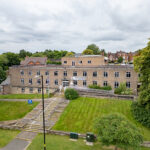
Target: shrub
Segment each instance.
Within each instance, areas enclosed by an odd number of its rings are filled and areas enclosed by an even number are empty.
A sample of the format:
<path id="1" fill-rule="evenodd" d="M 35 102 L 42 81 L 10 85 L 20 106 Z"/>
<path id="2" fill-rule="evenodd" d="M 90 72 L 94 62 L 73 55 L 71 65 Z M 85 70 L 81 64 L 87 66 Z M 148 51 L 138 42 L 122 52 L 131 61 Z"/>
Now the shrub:
<path id="1" fill-rule="evenodd" d="M 67 88 L 65 91 L 65 98 L 71 100 L 75 99 L 79 97 L 79 95 L 76 90 L 75 90 L 71 88 Z"/>
<path id="2" fill-rule="evenodd" d="M 117 148 L 121 148 L 125 150 L 126 150 L 131 148 L 135 150 L 135 149 L 139 149 L 140 145 L 143 141 L 143 138 L 139 131 L 134 124 L 130 123 L 123 115 L 115 113 L 116 114 L 111 114 L 101 117 L 97 118 L 95 125 L 95 128 L 98 134 L 98 140 L 101 140 L 99 141 L 103 143 L 101 144 L 107 145 L 105 146 L 113 145 L 115 146 L 115 150 L 117 150 Z"/>
<path id="3" fill-rule="evenodd" d="M 129 95 L 133 94 L 132 90 L 129 88 L 127 88 L 125 83 L 120 83 L 120 86 L 119 87 L 115 89 L 114 93 L 116 94 L 125 95 Z"/>
<path id="4" fill-rule="evenodd" d="M 90 85 L 87 87 L 94 89 L 109 90 L 112 90 L 111 86 L 107 86 L 101 87 L 98 85 Z"/>
<path id="5" fill-rule="evenodd" d="M 145 107 L 138 104 L 138 102 L 133 102 L 131 106 L 131 110 L 134 118 L 143 125 L 149 128 L 150 128 L 150 109 L 145 109 Z"/>

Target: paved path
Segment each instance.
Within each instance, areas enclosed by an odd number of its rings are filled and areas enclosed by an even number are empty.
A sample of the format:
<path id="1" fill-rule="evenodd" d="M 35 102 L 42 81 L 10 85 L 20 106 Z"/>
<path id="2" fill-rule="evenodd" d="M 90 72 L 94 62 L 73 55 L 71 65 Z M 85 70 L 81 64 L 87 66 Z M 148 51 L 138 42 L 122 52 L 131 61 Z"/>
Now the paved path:
<path id="1" fill-rule="evenodd" d="M 7 146 L 0 150 L 26 150 L 27 146 L 28 147 L 32 140 L 37 134 L 38 133 L 42 133 L 43 131 L 43 125 L 42 106 L 42 102 L 40 102 L 35 108 L 22 119 L 18 120 L 17 123 L 16 123 L 11 126 L 22 128 L 22 132 L 19 134 L 18 134 L 16 138 L 10 142 Z M 52 127 L 56 122 L 59 118 L 65 107 L 68 105 L 69 101 L 67 101 L 63 98 L 59 97 L 53 97 L 48 100 L 45 100 L 45 118 L 46 132 L 52 128 Z"/>

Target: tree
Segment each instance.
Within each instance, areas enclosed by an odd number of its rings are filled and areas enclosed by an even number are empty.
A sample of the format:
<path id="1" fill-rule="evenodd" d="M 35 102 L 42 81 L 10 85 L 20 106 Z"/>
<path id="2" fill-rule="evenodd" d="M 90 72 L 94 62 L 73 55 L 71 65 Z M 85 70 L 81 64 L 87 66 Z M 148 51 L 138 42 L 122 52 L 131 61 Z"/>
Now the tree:
<path id="1" fill-rule="evenodd" d="M 0 69 L 0 85 L 2 82 L 3 81 L 6 79 L 6 73 L 2 68 L 1 66 Z"/>
<path id="2" fill-rule="evenodd" d="M 143 142 L 143 138 L 139 131 L 136 127 L 136 126 L 130 123 L 123 115 L 117 114 L 110 114 L 106 116 L 104 116 L 102 117 L 97 119 L 95 126 L 96 129 L 98 134 L 98 139 L 105 145 L 110 146 L 108 145 L 113 145 L 115 146 L 115 150 L 117 150 L 117 148 L 121 148 L 125 150 L 127 150 L 130 148 L 138 149 L 139 148 L 141 143 Z"/>
<path id="3" fill-rule="evenodd" d="M 93 51 L 90 49 L 85 49 L 82 53 L 82 54 L 87 55 L 93 55 Z"/>
<path id="4" fill-rule="evenodd" d="M 122 63 L 123 62 L 123 58 L 120 56 L 118 59 L 118 63 Z"/>
<path id="5" fill-rule="evenodd" d="M 72 52 L 68 52 L 66 55 L 68 57 L 76 55 Z"/>
<path id="6" fill-rule="evenodd" d="M 3 70 L 7 70 L 8 59 L 7 59 L 6 55 L 2 54 L 1 56 L 0 54 L 0 66 L 1 66 Z"/>
<path id="7" fill-rule="evenodd" d="M 19 57 L 24 59 L 26 56 L 31 56 L 33 54 L 31 52 L 25 51 L 23 48 L 21 51 L 20 49 L 19 56 Z"/>
<path id="8" fill-rule="evenodd" d="M 100 54 L 100 50 L 99 47 L 94 44 L 89 44 L 91 45 L 88 45 L 86 49 L 88 49 L 92 50 L 94 55 L 99 55 Z"/>
<path id="9" fill-rule="evenodd" d="M 141 50 L 140 49 L 138 53 L 134 58 L 134 67 L 135 71 L 136 71 L 140 74 L 140 78 L 139 79 L 141 83 L 140 91 L 138 101 L 139 104 L 144 106 L 145 108 L 149 109 L 150 107 L 150 41 L 149 41 L 146 47 Z"/>

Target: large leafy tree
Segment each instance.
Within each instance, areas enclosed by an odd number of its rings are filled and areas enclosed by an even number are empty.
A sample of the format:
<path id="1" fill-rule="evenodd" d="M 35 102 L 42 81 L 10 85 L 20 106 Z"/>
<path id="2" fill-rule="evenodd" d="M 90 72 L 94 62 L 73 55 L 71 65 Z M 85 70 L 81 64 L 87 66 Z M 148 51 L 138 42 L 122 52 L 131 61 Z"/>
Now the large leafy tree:
<path id="1" fill-rule="evenodd" d="M 123 58 L 120 56 L 118 59 L 118 63 L 122 63 L 123 62 Z"/>
<path id="2" fill-rule="evenodd" d="M 32 54 L 32 53 L 23 49 L 21 51 L 20 49 L 19 56 L 21 58 L 25 58 L 27 56 L 31 56 Z"/>
<path id="3" fill-rule="evenodd" d="M 82 54 L 87 55 L 93 55 L 93 50 L 89 49 L 85 49 L 82 53 Z"/>
<path id="4" fill-rule="evenodd" d="M 0 67 L 0 85 L 1 83 L 1 82 L 5 80 L 6 78 L 6 72 L 2 69 L 4 68 Z"/>
<path id="5" fill-rule="evenodd" d="M 139 96 L 138 101 L 138 103 L 148 109 L 150 108 L 150 41 L 149 41 L 146 47 L 141 50 L 139 50 L 138 54 L 134 58 L 134 68 L 140 75 L 140 80 L 141 84 Z"/>
<path id="6" fill-rule="evenodd" d="M 113 145 L 115 146 L 115 150 L 119 149 L 117 148 L 123 148 L 121 149 L 127 150 L 131 148 L 135 150 L 139 148 L 141 143 L 143 142 L 143 138 L 138 129 L 137 129 L 135 125 L 131 124 L 125 117 L 119 114 L 109 114 L 111 115 L 104 116 L 100 118 L 97 119 L 95 126 L 96 129 L 98 134 L 98 138 L 102 144 L 109 146 L 109 145 Z"/>
<path id="7" fill-rule="evenodd" d="M 98 55 L 100 54 L 100 50 L 98 46 L 95 44 L 91 44 L 89 45 L 88 45 L 86 49 L 89 49 L 93 51 L 93 54 Z"/>

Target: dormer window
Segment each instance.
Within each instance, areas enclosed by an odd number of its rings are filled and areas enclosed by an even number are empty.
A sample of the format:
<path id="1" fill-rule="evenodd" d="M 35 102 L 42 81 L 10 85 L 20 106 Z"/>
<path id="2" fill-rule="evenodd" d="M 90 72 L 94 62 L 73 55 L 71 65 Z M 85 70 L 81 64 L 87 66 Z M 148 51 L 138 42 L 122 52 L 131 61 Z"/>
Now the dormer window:
<path id="1" fill-rule="evenodd" d="M 31 61 L 27 64 L 30 65 L 34 65 L 33 61 Z"/>

